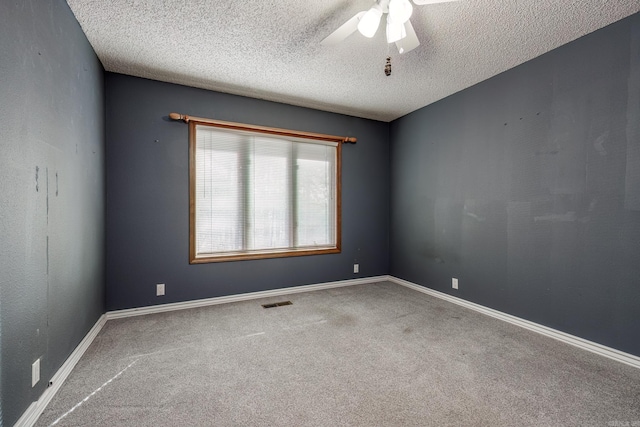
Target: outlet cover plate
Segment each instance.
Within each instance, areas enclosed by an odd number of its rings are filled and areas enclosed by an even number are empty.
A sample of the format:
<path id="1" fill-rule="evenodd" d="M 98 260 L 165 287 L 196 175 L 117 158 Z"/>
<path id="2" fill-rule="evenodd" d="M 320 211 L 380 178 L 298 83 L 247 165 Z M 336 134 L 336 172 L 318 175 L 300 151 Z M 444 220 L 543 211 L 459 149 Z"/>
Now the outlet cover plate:
<path id="1" fill-rule="evenodd" d="M 32 387 L 33 387 L 39 382 L 40 376 L 40 358 L 38 358 L 32 365 Z"/>
<path id="2" fill-rule="evenodd" d="M 452 278 L 452 288 L 454 289 L 458 289 L 458 279 L 456 278 Z"/>
<path id="3" fill-rule="evenodd" d="M 164 296 L 165 294 L 165 284 L 157 284 L 156 287 L 156 295 L 159 296 Z"/>

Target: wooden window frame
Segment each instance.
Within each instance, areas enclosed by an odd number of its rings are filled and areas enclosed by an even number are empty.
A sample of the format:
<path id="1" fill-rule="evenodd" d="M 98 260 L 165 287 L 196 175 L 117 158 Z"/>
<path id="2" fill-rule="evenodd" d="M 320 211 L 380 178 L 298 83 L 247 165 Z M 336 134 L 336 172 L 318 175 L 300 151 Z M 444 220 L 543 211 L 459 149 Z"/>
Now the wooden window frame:
<path id="1" fill-rule="evenodd" d="M 201 264 L 205 263 L 290 257 L 329 254 L 341 253 L 342 221 L 342 143 L 355 143 L 357 138 L 349 137 L 343 137 L 282 129 L 250 125 L 184 116 L 172 113 L 170 118 L 186 121 L 189 125 L 189 260 L 189 264 Z M 308 248 L 294 249 L 290 248 L 273 250 L 268 248 L 263 251 L 239 252 L 222 253 L 219 255 L 197 256 L 196 247 L 196 126 L 207 126 L 233 130 L 245 131 L 275 136 L 321 141 L 336 142 L 336 169 L 335 234 L 335 246 L 326 249 Z"/>

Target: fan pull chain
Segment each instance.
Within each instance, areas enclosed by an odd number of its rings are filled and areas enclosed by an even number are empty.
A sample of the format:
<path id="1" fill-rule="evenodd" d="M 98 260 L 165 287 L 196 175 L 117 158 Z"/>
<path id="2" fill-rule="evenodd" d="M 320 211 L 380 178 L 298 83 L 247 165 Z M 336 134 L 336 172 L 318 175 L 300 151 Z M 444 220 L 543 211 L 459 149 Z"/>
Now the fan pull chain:
<path id="1" fill-rule="evenodd" d="M 387 77 L 391 75 L 391 60 L 390 45 L 391 44 L 387 43 L 387 54 L 386 63 L 384 68 L 384 72 Z"/>

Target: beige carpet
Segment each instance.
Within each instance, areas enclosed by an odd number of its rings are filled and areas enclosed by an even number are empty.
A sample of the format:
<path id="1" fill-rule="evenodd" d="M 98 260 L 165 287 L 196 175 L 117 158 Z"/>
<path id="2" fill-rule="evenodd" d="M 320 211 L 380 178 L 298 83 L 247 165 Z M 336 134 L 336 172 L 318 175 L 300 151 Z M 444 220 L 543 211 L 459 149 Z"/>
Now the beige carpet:
<path id="1" fill-rule="evenodd" d="M 386 282 L 109 321 L 45 411 L 37 425 L 94 426 L 588 426 L 640 425 L 640 370 L 595 355 L 483 315 L 391 283 Z M 293 304 L 264 310 L 260 304 L 290 300 Z"/>

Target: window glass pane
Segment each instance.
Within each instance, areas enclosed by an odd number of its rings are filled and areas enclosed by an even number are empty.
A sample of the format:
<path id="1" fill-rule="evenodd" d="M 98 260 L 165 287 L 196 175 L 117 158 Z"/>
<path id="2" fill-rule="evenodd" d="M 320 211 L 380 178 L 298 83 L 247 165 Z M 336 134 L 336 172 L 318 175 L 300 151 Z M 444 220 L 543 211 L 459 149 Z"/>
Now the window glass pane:
<path id="1" fill-rule="evenodd" d="M 253 138 L 252 171 L 253 175 L 250 180 L 253 185 L 251 196 L 250 217 L 248 223 L 251 238 L 248 247 L 252 249 L 270 249 L 291 247 L 290 213 L 291 161 L 291 142 L 265 138 Z"/>
<path id="2" fill-rule="evenodd" d="M 198 127 L 196 146 L 196 208 L 195 212 L 196 220 L 196 253 L 209 253 L 241 250 L 243 245 L 243 233 L 241 209 L 242 205 L 241 188 L 242 184 L 241 179 L 242 170 L 240 150 L 243 146 L 241 136 L 212 130 L 205 127 Z"/>
<path id="3" fill-rule="evenodd" d="M 330 146 L 311 144 L 297 144 L 297 190 L 296 194 L 297 206 L 297 246 L 325 246 L 335 244 L 335 226 L 334 222 L 335 202 L 334 182 L 335 168 L 335 148 Z"/>

